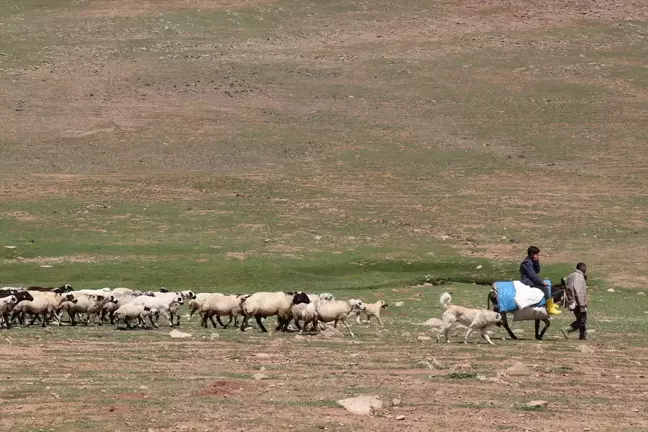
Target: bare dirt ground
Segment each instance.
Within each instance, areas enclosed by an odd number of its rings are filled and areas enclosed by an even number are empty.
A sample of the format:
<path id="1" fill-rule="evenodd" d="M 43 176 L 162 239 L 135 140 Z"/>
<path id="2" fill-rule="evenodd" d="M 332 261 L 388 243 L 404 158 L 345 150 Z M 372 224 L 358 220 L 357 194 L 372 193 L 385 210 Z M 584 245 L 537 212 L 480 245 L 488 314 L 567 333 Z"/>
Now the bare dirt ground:
<path id="1" fill-rule="evenodd" d="M 421 431 L 462 428 L 486 430 L 521 430 L 544 431 L 573 430 L 645 430 L 648 426 L 640 402 L 646 396 L 643 365 L 648 361 L 645 348 L 609 341 L 587 345 L 553 339 L 543 343 L 499 341 L 497 346 L 452 344 L 448 345 L 416 340 L 417 330 L 405 333 L 388 328 L 357 340 L 337 336 L 316 338 L 278 335 L 268 338 L 254 334 L 238 342 L 210 340 L 208 332 L 195 342 L 147 342 L 145 351 L 138 343 L 103 341 L 98 333 L 82 341 L 69 332 L 70 339 L 47 344 L 48 334 L 41 341 L 8 337 L 0 353 L 0 364 L 3 370 L 0 413 L 3 419 L 2 430 L 113 430 L 125 428 L 160 431 L 202 430 L 390 430 L 394 428 Z M 336 405 L 336 400 L 363 394 L 377 395 L 385 404 L 370 417 L 350 415 Z M 544 400 L 550 404 L 536 411 L 523 407 L 532 400 Z M 516 373 L 507 369 L 520 361 L 526 366 Z M 10 373 L 19 363 L 25 368 L 20 375 Z M 16 343 L 31 345 L 21 347 L 18 361 Z M 429 369 L 431 362 L 444 369 Z M 265 376 L 259 381 L 252 376 L 259 373 Z M 80 329 L 54 329 L 68 332 Z"/>
<path id="2" fill-rule="evenodd" d="M 530 242 L 540 245 L 548 268 L 586 260 L 600 286 L 645 290 L 648 280 L 648 200 L 648 154 L 646 148 L 648 4 L 639 0 L 589 1 L 290 1 L 191 1 L 27 0 L 0 3 L 0 238 L 3 285 L 66 282 L 115 286 L 130 282 L 144 288 L 171 286 L 251 290 L 270 280 L 301 289 L 356 287 L 336 272 L 340 263 L 369 268 L 369 256 L 411 264 L 485 258 L 501 264 L 518 260 Z M 635 291 L 595 292 L 595 310 L 606 332 L 595 333 L 585 352 L 557 336 L 570 317 L 562 316 L 551 329 L 548 341 L 497 341 L 498 346 L 440 344 L 424 339 L 431 334 L 411 323 L 441 314 L 436 301 L 399 286 L 407 306 L 388 315 L 386 329 L 361 329 L 357 339 L 336 335 L 318 338 L 220 331 L 218 339 L 192 322 L 181 328 L 194 334 L 192 341 L 169 341 L 165 331 L 129 333 L 108 328 L 17 329 L 0 333 L 0 430 L 298 430 L 431 430 L 648 431 L 644 412 L 646 351 L 644 301 Z M 370 417 L 353 417 L 336 406 L 336 400 L 361 394 L 379 395 L 386 406 Z M 335 294 L 374 298 L 394 296 L 381 279 L 367 271 L 364 291 L 351 290 Z M 528 368 L 520 376 L 505 371 L 518 360 Z M 545 408 L 529 409 L 523 404 L 538 399 L 549 401 Z M 483 306 L 482 292 L 463 302 Z M 428 368 L 435 358 L 443 368 Z"/>

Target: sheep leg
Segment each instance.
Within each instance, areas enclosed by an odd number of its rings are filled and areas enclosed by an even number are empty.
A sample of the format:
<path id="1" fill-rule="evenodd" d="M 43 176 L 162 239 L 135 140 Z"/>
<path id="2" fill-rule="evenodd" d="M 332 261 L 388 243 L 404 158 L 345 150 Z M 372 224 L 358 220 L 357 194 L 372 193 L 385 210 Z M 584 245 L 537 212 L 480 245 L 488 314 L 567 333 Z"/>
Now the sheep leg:
<path id="1" fill-rule="evenodd" d="M 150 321 L 153 328 L 158 328 L 157 322 L 156 324 L 153 320 L 152 314 L 150 314 L 149 317 L 149 321 Z"/>
<path id="2" fill-rule="evenodd" d="M 383 327 L 383 324 L 380 317 L 378 316 L 375 317 L 378 319 L 380 326 L 381 327 Z"/>
<path id="3" fill-rule="evenodd" d="M 302 332 L 304 327 L 305 330 L 305 328 L 307 323 L 305 321 L 303 328 L 299 325 L 299 321 L 298 319 L 294 319 L 294 321 L 295 325 L 300 332 Z"/>
<path id="4" fill-rule="evenodd" d="M 349 332 L 352 337 L 356 337 L 355 336 L 350 327 L 346 321 L 347 320 L 343 320 L 343 322 L 346 327 L 349 331 Z"/>
<path id="5" fill-rule="evenodd" d="M 46 312 L 42 314 L 43 324 L 42 322 L 42 327 L 45 328 L 47 326 L 48 322 L 47 312 Z"/>
<path id="6" fill-rule="evenodd" d="M 75 318 L 76 318 L 76 314 L 77 313 L 68 311 L 68 314 L 70 318 L 72 327 L 73 326 L 77 326 L 75 325 L 77 324 Z"/>
<path id="7" fill-rule="evenodd" d="M 213 315 L 210 315 L 209 318 L 211 322 L 214 329 L 218 328 L 216 322 L 214 320 Z M 220 322 L 220 320 L 218 316 L 217 317 L 217 321 Z M 222 327 L 222 322 L 221 325 Z M 206 327 L 208 327 L 207 325 Z"/>
<path id="8" fill-rule="evenodd" d="M 229 322 L 228 320 L 227 324 L 224 325 L 223 328 L 227 328 L 228 327 L 231 322 L 232 324 L 233 318 L 231 314 L 229 317 Z"/>
<path id="9" fill-rule="evenodd" d="M 242 322 L 240 327 L 241 331 L 245 331 L 245 327 L 247 326 L 248 318 L 248 316 L 244 314 Z"/>
<path id="10" fill-rule="evenodd" d="M 9 318 L 9 314 L 8 312 L 4 312 L 3 314 L 3 318 L 5 325 L 8 331 L 11 327 Z"/>
<path id="11" fill-rule="evenodd" d="M 221 327 L 225 328 L 227 326 L 222 323 L 220 315 L 216 315 L 216 319 L 217 321 L 221 326 Z M 216 327 L 215 324 L 214 327 Z M 230 321 L 231 323 L 231 318 Z"/>
<path id="12" fill-rule="evenodd" d="M 132 329 L 132 327 L 130 323 L 130 317 L 125 316 L 124 318 L 124 322 L 126 325 L 128 329 Z"/>
<path id="13" fill-rule="evenodd" d="M 255 318 L 262 332 L 268 332 L 266 328 L 264 326 L 261 320 L 261 316 L 255 316 Z"/>
<path id="14" fill-rule="evenodd" d="M 110 312 L 109 315 L 110 324 L 112 325 L 114 324 L 115 312 Z"/>
<path id="15" fill-rule="evenodd" d="M 337 318 L 334 322 L 334 328 L 337 328 L 338 319 Z M 343 323 L 348 326 L 346 323 L 346 321 Z"/>

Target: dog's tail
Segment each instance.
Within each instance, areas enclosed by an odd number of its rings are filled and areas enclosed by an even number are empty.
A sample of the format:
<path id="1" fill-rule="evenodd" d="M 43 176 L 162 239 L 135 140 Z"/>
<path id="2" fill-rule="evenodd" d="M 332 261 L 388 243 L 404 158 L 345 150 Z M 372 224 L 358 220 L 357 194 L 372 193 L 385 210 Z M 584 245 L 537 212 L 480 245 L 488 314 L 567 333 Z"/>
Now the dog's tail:
<path id="1" fill-rule="evenodd" d="M 446 309 L 448 308 L 450 304 L 452 299 L 450 293 L 446 292 L 445 292 L 440 296 L 440 303 L 443 308 Z"/>

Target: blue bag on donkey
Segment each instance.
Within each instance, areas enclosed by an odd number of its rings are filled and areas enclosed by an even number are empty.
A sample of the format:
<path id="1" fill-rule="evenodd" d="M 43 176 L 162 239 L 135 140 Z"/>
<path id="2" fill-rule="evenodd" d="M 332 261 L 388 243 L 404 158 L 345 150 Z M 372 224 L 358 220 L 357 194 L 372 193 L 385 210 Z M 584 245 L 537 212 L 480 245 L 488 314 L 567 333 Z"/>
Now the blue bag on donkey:
<path id="1" fill-rule="evenodd" d="M 516 290 L 513 281 L 501 281 L 493 283 L 497 291 L 497 295 L 499 310 L 504 313 L 516 310 L 518 307 L 515 301 Z M 540 302 L 534 306 L 544 306 L 547 301 L 543 298 Z M 550 291 L 551 293 L 551 281 L 546 280 Z"/>

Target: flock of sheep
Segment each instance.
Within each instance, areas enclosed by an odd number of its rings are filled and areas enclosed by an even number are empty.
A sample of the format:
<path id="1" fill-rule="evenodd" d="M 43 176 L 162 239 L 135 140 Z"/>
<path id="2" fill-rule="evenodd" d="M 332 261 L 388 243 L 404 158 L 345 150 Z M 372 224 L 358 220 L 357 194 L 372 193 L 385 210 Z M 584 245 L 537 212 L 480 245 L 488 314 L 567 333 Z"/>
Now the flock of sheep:
<path id="1" fill-rule="evenodd" d="M 261 292 L 250 294 L 195 293 L 191 291 L 170 292 L 164 289 L 157 292 L 143 292 L 125 288 L 86 290 L 75 290 L 67 284 L 57 288 L 33 287 L 26 288 L 6 287 L 0 289 L 0 327 L 10 329 L 12 324 L 33 325 L 40 319 L 43 328 L 53 321 L 62 326 L 64 314 L 68 316 L 70 325 L 95 323 L 102 325 L 107 322 L 119 326 L 121 322 L 129 329 L 136 327 L 145 328 L 149 327 L 157 328 L 160 315 L 166 317 L 171 327 L 180 326 L 180 307 L 187 301 L 189 308 L 189 318 L 198 312 L 202 319 L 201 325 L 207 328 L 209 321 L 216 328 L 214 317 L 222 327 L 227 328 L 232 322 L 243 331 L 249 327 L 248 320 L 253 316 L 262 332 L 267 332 L 261 319 L 276 316 L 277 320 L 276 330 L 289 331 L 292 322 L 297 330 L 317 332 L 323 328 L 323 324 L 333 322 L 336 328 L 339 321 L 346 326 L 350 334 L 354 335 L 346 320 L 354 316 L 359 324 L 361 315 L 366 315 L 368 322 L 374 316 L 382 327 L 380 311 L 388 305 L 382 301 L 367 305 L 360 299 L 336 300 L 332 294 L 307 294 L 303 292 Z M 225 325 L 220 319 L 225 317 L 230 318 Z"/>

